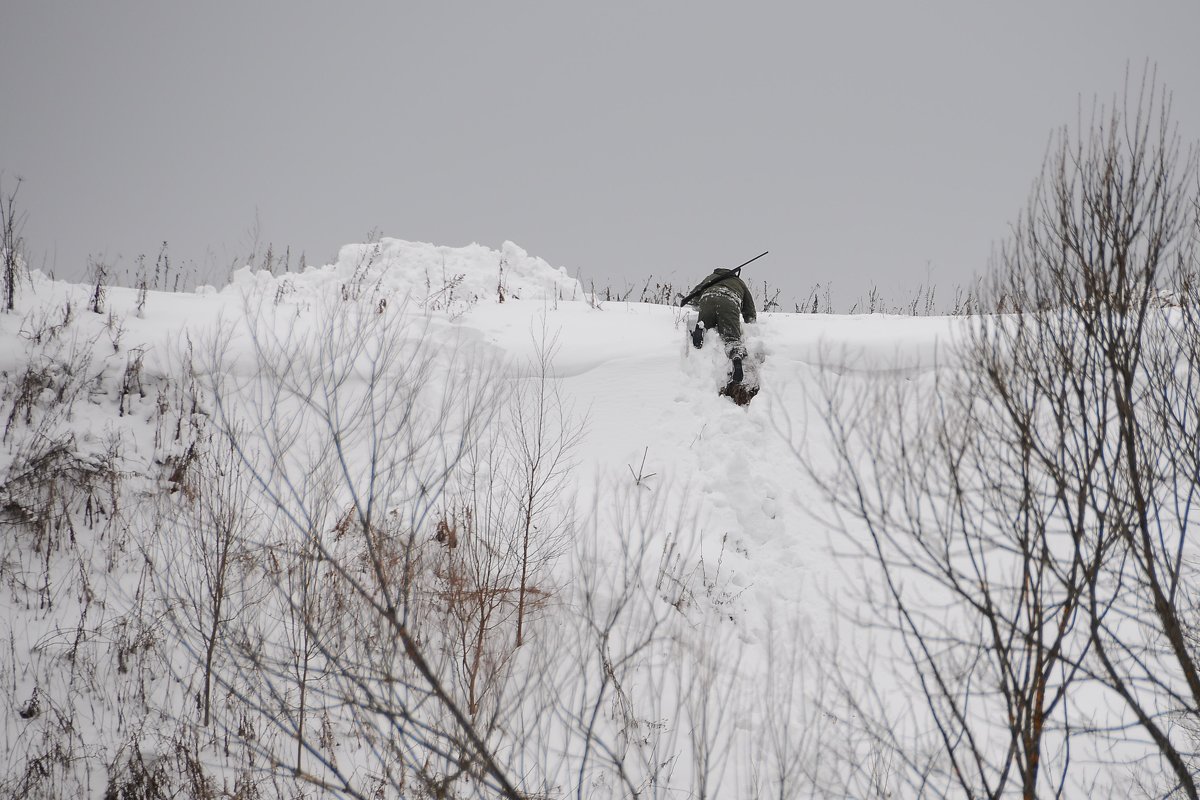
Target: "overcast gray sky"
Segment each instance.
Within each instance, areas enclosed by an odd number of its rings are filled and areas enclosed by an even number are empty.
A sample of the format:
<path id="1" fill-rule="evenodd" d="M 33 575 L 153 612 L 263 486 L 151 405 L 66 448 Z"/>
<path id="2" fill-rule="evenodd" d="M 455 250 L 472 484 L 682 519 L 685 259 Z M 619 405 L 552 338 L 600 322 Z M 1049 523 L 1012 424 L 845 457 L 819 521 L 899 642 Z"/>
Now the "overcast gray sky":
<path id="1" fill-rule="evenodd" d="M 980 271 L 1028 196 L 1052 129 L 1075 121 L 1079 101 L 1110 100 L 1149 58 L 1174 96 L 1174 117 L 1186 140 L 1200 139 L 1200 2 L 1089 0 L 977 2 L 337 2 L 0 2 L 0 166 L 6 191 L 22 176 L 20 205 L 28 214 L 24 234 L 34 262 L 70 279 L 83 276 L 90 257 L 125 268 L 167 239 L 173 260 L 224 268 L 250 249 L 256 223 L 261 242 L 305 252 L 309 263 L 328 263 L 342 244 L 364 240 L 368 232 L 447 245 L 515 243 L 574 274 L 619 288 L 653 273 L 681 285 L 770 249 L 746 276 L 783 287 L 785 299 L 803 299 L 814 284 L 833 283 L 835 299 L 849 300 L 876 284 L 888 298 L 903 299 L 931 279 L 946 297 Z"/>

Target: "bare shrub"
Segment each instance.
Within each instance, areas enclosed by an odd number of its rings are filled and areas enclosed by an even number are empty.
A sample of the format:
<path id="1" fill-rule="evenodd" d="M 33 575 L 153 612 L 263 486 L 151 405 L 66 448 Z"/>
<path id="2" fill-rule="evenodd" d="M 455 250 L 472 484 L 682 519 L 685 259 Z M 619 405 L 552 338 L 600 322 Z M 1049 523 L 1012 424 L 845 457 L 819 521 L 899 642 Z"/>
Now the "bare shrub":
<path id="1" fill-rule="evenodd" d="M 378 293 L 378 281 L 373 285 L 368 285 L 367 278 L 370 271 L 378 261 L 382 251 L 379 232 L 372 232 L 368 237 L 369 247 L 362 252 L 353 270 L 350 280 L 342 283 L 341 289 L 342 299 L 346 301 L 357 301 L 369 294 Z"/>
<path id="2" fill-rule="evenodd" d="M 254 506 L 254 490 L 251 474 L 230 443 L 242 439 L 236 429 L 231 436 L 212 442 L 200 442 L 186 476 L 178 480 L 185 487 L 180 502 L 173 506 L 173 528 L 183 534 L 179 552 L 183 559 L 171 565 L 173 606 L 181 613 L 180 627 L 188 630 L 201 665 L 201 687 L 195 695 L 202 727 L 211 725 L 213 677 L 225 630 L 255 598 L 247 582 L 248 562 L 252 555 L 246 549 L 245 535 L 259 526 Z"/>
<path id="3" fill-rule="evenodd" d="M 822 313 L 833 313 L 829 284 L 822 285 L 819 283 L 814 285 L 804 303 L 796 305 L 796 312 L 813 314 Z"/>
<path id="4" fill-rule="evenodd" d="M 540 332 L 534 331 L 534 354 L 528 367 L 512 380 L 510 390 L 502 393 L 496 423 L 477 437 L 465 451 L 460 470 L 450 490 L 451 501 L 436 523 L 435 541 L 443 546 L 432 562 L 436 579 L 437 606 L 448 619 L 467 710 L 474 717 L 479 713 L 481 700 L 507 680 L 514 650 L 524 644 L 527 617 L 545 604 L 555 591 L 551 571 L 564 549 L 574 524 L 563 497 L 573 463 L 573 452 L 585 426 L 563 402 L 553 368 L 555 341 L 546 330 L 544 317 Z"/>
<path id="5" fill-rule="evenodd" d="M 573 410 L 564 404 L 553 368 L 553 360 L 557 347 L 557 337 L 549 333 L 543 315 L 540 333 L 534 333 L 534 352 L 528 376 L 520 379 L 510 403 L 508 449 L 515 457 L 518 479 L 510 489 L 517 495 L 519 514 L 519 590 L 515 638 L 517 646 L 522 645 L 525 610 L 531 582 L 546 579 L 541 572 L 553 563 L 570 532 L 571 520 L 561 514 L 559 506 L 569 473 L 574 465 L 574 451 L 584 431 L 585 421 L 574 419 Z"/>
<path id="6" fill-rule="evenodd" d="M 146 398 L 146 392 L 142 381 L 143 367 L 145 352 L 144 348 L 136 348 L 129 353 L 125 369 L 122 377 L 118 395 L 118 411 L 120 416 L 124 416 L 131 410 L 126 398 L 135 393 L 141 398 Z"/>
<path id="7" fill-rule="evenodd" d="M 491 699 L 506 676 L 514 652 L 513 635 L 520 593 L 518 563 L 512 556 L 510 529 L 499 528 L 487 505 L 489 498 L 482 498 L 481 502 L 463 506 L 438 521 L 438 532 L 446 551 L 434 561 L 435 582 L 432 588 L 434 604 L 444 618 L 455 653 L 456 675 L 467 712 L 474 720 L 480 718 L 483 702 Z M 543 592 L 532 586 L 531 598 L 535 601 L 543 597 Z M 476 512 L 481 512 L 481 520 L 476 523 Z"/>
<path id="8" fill-rule="evenodd" d="M 19 423 L 33 427 L 34 436 L 53 436 L 71 416 L 79 398 L 90 393 L 100 376 L 91 373 L 94 341 L 75 339 L 66 342 L 55 334 L 34 337 L 26 358 L 24 371 L 13 381 L 6 381 L 0 393 L 0 403 L 9 403 L 9 409 L 2 439 L 8 441 Z M 69 325 L 69 307 L 63 322 L 63 326 Z"/>
<path id="9" fill-rule="evenodd" d="M 1014 790 L 1025 796 L 1094 789 L 1090 757 L 1114 764 L 1106 782 L 1124 782 L 1154 794 L 1197 797 L 1195 746 L 1187 732 L 1200 717 L 1200 670 L 1188 632 L 1194 626 L 1195 602 L 1185 588 L 1197 579 L 1189 534 L 1197 490 L 1200 326 L 1194 317 L 1198 232 L 1195 212 L 1198 170 L 1195 148 L 1184 151 L 1168 121 L 1169 99 L 1149 75 L 1125 103 L 1094 110 L 1088 134 L 1059 136 L 1028 207 L 999 258 L 985 304 L 1011 314 L 966 319 L 954 360 L 962 369 L 919 384 L 887 378 L 868 388 L 825 376 L 819 400 L 837 466 L 831 471 L 809 461 L 811 472 L 842 514 L 838 521 L 881 573 L 864 600 L 879 624 L 894 630 L 907 660 L 914 694 L 923 701 L 929 732 L 897 735 L 883 705 L 874 728 L 897 756 L 901 782 L 928 790 L 994 797 Z M 1162 308 L 1163 291 L 1182 298 L 1176 310 Z M 1144 762 L 1161 780 L 1140 778 Z"/>
<path id="10" fill-rule="evenodd" d="M 64 303 L 62 307 L 53 308 L 46 306 L 31 311 L 23 322 L 19 335 L 29 341 L 32 345 L 41 346 L 59 338 L 70 326 L 74 319 L 73 306 L 69 298 Z"/>
<path id="11" fill-rule="evenodd" d="M 508 797 L 518 796 L 510 780 L 427 653 L 423 631 L 428 621 L 416 612 L 423 599 L 415 577 L 421 573 L 421 545 L 430 541 L 437 504 L 466 447 L 491 419 L 491 390 L 486 370 L 468 369 L 436 348 L 396 310 L 336 298 L 322 308 L 323 324 L 312 328 L 249 308 L 247 315 L 250 373 L 243 373 L 226 354 L 230 338 L 219 339 L 209 346 L 201 371 L 216 403 L 216 420 L 261 492 L 277 531 L 292 553 L 319 559 L 346 611 L 337 628 L 302 622 L 311 632 L 323 681 L 313 696 L 314 712 L 334 714 L 334 724 L 376 747 L 376 768 L 394 788 L 414 780 L 428 791 L 458 778 Z M 239 737 L 268 765 L 289 765 L 297 779 L 357 796 L 365 790 L 355 768 L 342 766 L 305 727 L 297 705 L 296 661 L 276 656 L 288 652 L 283 630 L 268 621 L 291 615 L 306 619 L 301 600 L 278 574 L 269 577 L 274 588 L 257 620 L 246 619 L 221 642 L 226 667 L 215 676 L 222 689 L 237 696 L 254 718 L 255 738 Z M 284 753 L 285 740 L 309 755 L 308 767 Z M 245 546 L 261 548 L 271 543 L 245 530 Z M 239 720 L 215 720 L 226 731 L 236 735 Z M 254 376 L 244 385 L 230 379 L 240 373 Z"/>
<path id="12" fill-rule="evenodd" d="M 666 488 L 626 485 L 597 490 L 596 499 L 604 505 L 589 508 L 571 554 L 573 582 L 565 588 L 559 615 L 550 617 L 558 637 L 549 641 L 539 638 L 521 650 L 521 656 L 541 652 L 536 673 L 543 684 L 532 696 L 548 703 L 543 713 L 522 707 L 518 721 L 529 759 L 520 765 L 522 773 L 542 776 L 539 786 L 562 787 L 571 795 L 630 797 L 722 796 L 749 783 L 739 776 L 736 718 L 746 713 L 747 686 L 742 683 L 732 638 L 736 631 L 717 602 L 709 602 L 705 579 L 717 580 L 715 573 L 698 566 L 694 523 L 685 497 L 677 509 L 666 505 L 671 494 Z M 713 596 L 725 595 L 728 589 L 713 582 Z"/>
<path id="13" fill-rule="evenodd" d="M 93 280 L 93 289 L 88 305 L 89 310 L 96 314 L 104 314 L 106 309 L 105 305 L 110 268 L 108 264 L 101 262 L 92 263 Z"/>
<path id="14" fill-rule="evenodd" d="M 428 311 L 445 310 L 452 319 L 460 317 L 474 303 L 474 299 L 462 297 L 459 293 L 461 285 L 465 278 L 465 273 L 447 274 L 443 261 L 440 279 L 440 285 L 434 285 L 426 273 L 426 296 L 421 305 Z"/>
<path id="15" fill-rule="evenodd" d="M 21 234 L 26 214 L 17 212 L 16 200 L 22 181 L 19 177 L 11 192 L 6 195 L 0 183 L 0 270 L 2 270 L 3 283 L 0 287 L 4 309 L 10 312 L 14 309 L 17 284 L 24 268 L 24 242 Z"/>
<path id="16" fill-rule="evenodd" d="M 108 782 L 103 796 L 104 800 L 167 800 L 176 794 L 176 784 L 170 771 L 173 766 L 164 758 L 148 760 L 134 741 L 118 750 L 116 759 L 109 767 Z"/>

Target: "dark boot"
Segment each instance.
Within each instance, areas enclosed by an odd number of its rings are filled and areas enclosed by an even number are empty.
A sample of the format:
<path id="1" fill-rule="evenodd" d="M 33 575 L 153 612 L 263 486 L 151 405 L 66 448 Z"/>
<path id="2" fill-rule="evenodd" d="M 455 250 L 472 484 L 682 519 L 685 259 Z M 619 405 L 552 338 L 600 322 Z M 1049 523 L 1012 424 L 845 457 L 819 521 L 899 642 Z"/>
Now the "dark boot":
<path id="1" fill-rule="evenodd" d="M 731 379 L 731 383 L 738 384 L 742 382 L 743 379 L 742 358 L 735 358 L 732 360 L 733 370 Z"/>

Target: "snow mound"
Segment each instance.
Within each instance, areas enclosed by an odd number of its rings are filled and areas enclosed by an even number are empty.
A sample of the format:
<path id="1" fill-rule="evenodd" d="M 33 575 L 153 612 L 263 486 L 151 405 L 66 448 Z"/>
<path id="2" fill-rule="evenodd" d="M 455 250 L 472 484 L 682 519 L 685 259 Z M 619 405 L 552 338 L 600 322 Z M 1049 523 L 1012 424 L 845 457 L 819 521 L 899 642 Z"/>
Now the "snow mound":
<path id="1" fill-rule="evenodd" d="M 306 269 L 303 273 L 278 276 L 246 267 L 234 273 L 231 285 L 233 291 L 270 291 L 303 296 L 320 294 L 332 290 L 358 289 L 394 296 L 404 296 L 426 309 L 461 312 L 481 301 L 583 299 L 582 284 L 560 267 L 553 267 L 543 259 L 530 256 L 524 249 L 509 241 L 504 242 L 498 251 L 475 243 L 462 247 L 441 246 L 382 237 L 378 242 L 346 245 L 342 247 L 334 264 Z"/>

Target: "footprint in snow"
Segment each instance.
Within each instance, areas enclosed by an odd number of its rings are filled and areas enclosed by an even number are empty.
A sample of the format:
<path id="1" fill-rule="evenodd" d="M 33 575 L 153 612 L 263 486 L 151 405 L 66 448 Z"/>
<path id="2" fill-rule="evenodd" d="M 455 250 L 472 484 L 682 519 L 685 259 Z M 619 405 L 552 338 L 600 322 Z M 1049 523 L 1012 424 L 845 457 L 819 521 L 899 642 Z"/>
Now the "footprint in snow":
<path id="1" fill-rule="evenodd" d="M 774 496 L 768 495 L 762 502 L 760 507 L 762 512 L 767 518 L 772 520 L 776 519 L 778 511 L 778 506 Z"/>

